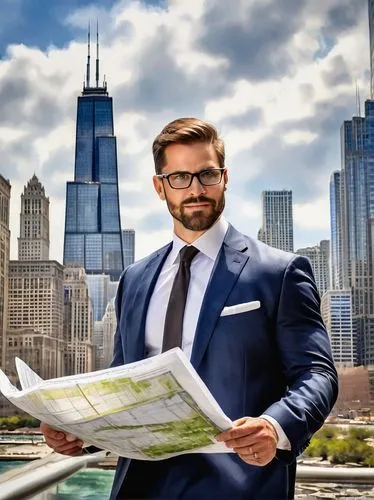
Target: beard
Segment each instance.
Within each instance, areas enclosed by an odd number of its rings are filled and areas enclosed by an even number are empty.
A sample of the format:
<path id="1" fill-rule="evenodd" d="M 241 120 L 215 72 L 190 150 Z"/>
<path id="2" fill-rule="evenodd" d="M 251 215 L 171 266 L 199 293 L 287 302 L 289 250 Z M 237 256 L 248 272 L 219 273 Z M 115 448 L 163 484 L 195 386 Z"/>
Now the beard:
<path id="1" fill-rule="evenodd" d="M 218 200 L 211 199 L 204 196 L 200 196 L 195 198 L 190 198 L 186 200 L 180 205 L 175 205 L 166 198 L 168 209 L 173 218 L 179 221 L 186 229 L 199 232 L 207 230 L 214 225 L 224 210 L 225 204 L 225 200 L 224 191 Z M 205 208 L 202 210 L 195 210 L 192 214 L 186 213 L 185 206 L 194 203 L 209 203 L 210 207 Z"/>

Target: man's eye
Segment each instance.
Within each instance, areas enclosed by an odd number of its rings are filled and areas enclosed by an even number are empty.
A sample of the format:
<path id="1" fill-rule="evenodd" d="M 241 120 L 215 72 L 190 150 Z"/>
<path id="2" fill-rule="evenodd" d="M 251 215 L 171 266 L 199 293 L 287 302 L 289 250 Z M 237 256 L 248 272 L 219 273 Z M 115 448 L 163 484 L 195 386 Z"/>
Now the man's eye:
<path id="1" fill-rule="evenodd" d="M 189 178 L 189 174 L 184 173 L 181 173 L 173 175 L 173 180 L 178 181 L 184 181 Z"/>
<path id="2" fill-rule="evenodd" d="M 206 179 L 216 178 L 218 173 L 219 176 L 219 174 L 216 170 L 210 169 L 202 172 L 201 172 L 200 176 Z"/>

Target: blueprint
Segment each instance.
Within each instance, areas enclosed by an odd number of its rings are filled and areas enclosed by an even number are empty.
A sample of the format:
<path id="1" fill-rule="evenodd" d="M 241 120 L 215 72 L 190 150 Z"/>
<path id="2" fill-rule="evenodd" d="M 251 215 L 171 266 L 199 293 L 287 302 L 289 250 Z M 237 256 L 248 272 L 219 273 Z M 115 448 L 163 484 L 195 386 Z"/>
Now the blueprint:
<path id="1" fill-rule="evenodd" d="M 76 436 L 84 441 L 86 445 L 92 444 L 124 457 L 147 460 L 159 460 L 186 453 L 214 453 L 231 451 L 222 443 L 215 442 L 214 436 L 231 427 L 233 423 L 223 412 L 182 351 L 177 348 L 153 357 L 133 363 L 90 373 L 47 380 L 43 380 L 22 361 L 16 357 L 16 365 L 22 391 L 12 385 L 6 375 L 0 369 L 0 392 L 16 406 L 43 422 Z"/>

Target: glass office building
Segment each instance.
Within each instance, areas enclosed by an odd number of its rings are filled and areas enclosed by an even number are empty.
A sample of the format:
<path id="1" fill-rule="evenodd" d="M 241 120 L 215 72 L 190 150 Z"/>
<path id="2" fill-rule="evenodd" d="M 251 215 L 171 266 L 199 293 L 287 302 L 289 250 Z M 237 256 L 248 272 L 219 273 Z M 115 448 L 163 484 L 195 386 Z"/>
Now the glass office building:
<path id="1" fill-rule="evenodd" d="M 365 104 L 365 117 L 353 117 L 350 121 L 345 121 L 341 129 L 342 163 L 340 197 L 341 211 L 340 218 L 336 216 L 332 219 L 332 238 L 339 233 L 338 223 L 340 223 L 342 236 L 340 240 L 343 272 L 343 288 L 352 290 L 352 306 L 354 325 L 358 339 L 357 348 L 358 362 L 365 365 L 374 363 L 374 299 L 373 295 L 374 223 L 374 100 L 367 100 Z M 340 261 L 333 244 L 333 261 Z"/>
<path id="2" fill-rule="evenodd" d="M 371 99 L 373 99 L 374 97 L 374 0 L 370 0 L 368 1 L 369 13 L 369 25 L 370 47 L 370 58 L 371 78 Z"/>
<path id="3" fill-rule="evenodd" d="M 340 171 L 335 171 L 330 178 L 330 216 L 331 238 L 331 288 L 338 290 L 343 289 L 344 278 L 343 277 L 343 252 L 342 254 L 343 242 L 342 240 L 343 236 L 342 230 L 343 220 L 342 221 L 343 214 L 343 177 Z"/>
<path id="4" fill-rule="evenodd" d="M 366 100 L 365 105 L 365 113 L 363 117 L 358 106 L 358 115 L 344 122 L 341 128 L 341 171 L 333 174 L 330 184 L 332 274 L 332 283 L 334 288 L 348 290 L 352 292 L 352 317 L 354 330 L 357 336 L 357 363 L 367 365 L 374 363 L 374 288 L 373 284 L 374 258 L 374 100 Z M 371 93 L 373 98 L 374 82 L 373 76 L 374 62 L 374 0 L 369 0 L 370 59 L 371 65 Z"/>
<path id="5" fill-rule="evenodd" d="M 293 221 L 292 191 L 286 190 L 280 191 L 263 191 L 261 195 L 262 209 L 262 226 L 258 233 L 258 239 L 263 242 L 273 247 L 290 252 L 294 252 Z"/>
<path id="6" fill-rule="evenodd" d="M 311 247 L 307 247 L 296 250 L 296 254 L 307 257 L 309 259 L 313 272 L 318 291 L 321 297 L 330 287 L 330 240 L 322 240 L 319 245 L 316 245 Z"/>
<path id="7" fill-rule="evenodd" d="M 100 275 L 99 282 L 103 275 L 109 276 L 111 281 L 117 281 L 123 269 L 123 254 L 119 204 L 117 157 L 116 138 L 114 134 L 112 98 L 108 95 L 106 81 L 99 87 L 98 55 L 96 62 L 96 86 L 90 85 L 90 56 L 88 54 L 87 75 L 82 94 L 78 99 L 76 133 L 75 168 L 74 181 L 67 183 L 66 200 L 64 252 L 63 265 L 79 265 L 83 267 L 87 275 Z M 99 313 L 95 311 L 96 320 Z"/>
<path id="8" fill-rule="evenodd" d="M 126 229 L 122 231 L 122 238 L 124 258 L 124 269 L 133 263 L 134 263 L 135 259 L 135 229 Z"/>
<path id="9" fill-rule="evenodd" d="M 356 337 L 352 317 L 352 299 L 350 290 L 329 290 L 323 295 L 321 303 L 321 311 L 323 320 L 329 334 L 334 362 L 338 367 L 351 367 L 355 365 L 356 361 Z"/>
<path id="10" fill-rule="evenodd" d="M 64 254 L 64 265 L 80 264 L 88 274 L 104 273 L 110 275 L 112 280 L 117 280 L 123 268 L 123 259 L 119 203 L 116 137 L 114 135 L 112 98 L 108 94 L 106 85 L 93 87 L 88 83 L 84 88 L 82 94 L 78 99 L 76 135 L 75 169 L 74 182 L 67 182 Z"/>

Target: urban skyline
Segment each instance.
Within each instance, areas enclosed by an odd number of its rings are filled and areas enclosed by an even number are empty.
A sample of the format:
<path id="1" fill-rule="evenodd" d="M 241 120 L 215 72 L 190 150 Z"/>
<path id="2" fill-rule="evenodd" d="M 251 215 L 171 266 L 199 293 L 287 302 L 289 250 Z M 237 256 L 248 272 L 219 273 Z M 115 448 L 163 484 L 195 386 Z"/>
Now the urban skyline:
<path id="1" fill-rule="evenodd" d="M 74 154 L 74 99 L 82 79 L 82 65 L 85 61 L 87 20 L 99 17 L 103 41 L 101 50 L 103 71 L 111 83 L 111 94 L 114 98 L 118 154 L 122 226 L 137 229 L 137 259 L 170 239 L 171 225 L 164 206 L 153 192 L 151 180 L 153 168 L 150 152 L 152 139 L 166 121 L 180 115 L 193 114 L 207 118 L 217 124 L 226 142 L 231 183 L 227 194 L 227 217 L 240 230 L 255 237 L 260 223 L 259 195 L 263 189 L 292 189 L 294 196 L 295 248 L 309 246 L 329 237 L 327 179 L 340 164 L 337 128 L 344 119 L 355 114 L 355 79 L 359 83 L 363 100 L 369 94 L 367 5 L 352 9 L 337 1 L 325 2 L 317 12 L 310 0 L 292 9 L 293 23 L 285 23 L 290 7 L 274 4 L 274 24 L 270 26 L 261 6 L 250 1 L 229 15 L 220 16 L 220 3 L 213 1 L 208 13 L 204 3 L 194 7 L 183 1 L 166 5 L 137 4 L 125 6 L 115 2 L 87 5 L 76 1 L 57 19 L 52 11 L 45 30 L 35 31 L 37 8 L 23 32 L 5 30 L 1 40 L 0 81 L 4 103 L 1 123 L 4 140 L 1 145 L 3 162 L 1 174 L 12 183 L 11 227 L 13 240 L 18 217 L 16 201 L 30 172 L 34 171 L 50 194 L 51 210 L 51 258 L 62 261 L 64 185 L 71 177 Z M 9 92 L 21 62 L 25 70 L 17 84 L 23 86 L 22 99 Z M 280 35 L 264 42 L 261 35 L 270 29 Z M 234 33 L 240 36 L 237 50 L 233 50 Z M 256 47 L 261 45 L 264 51 L 259 59 Z M 196 36 L 195 24 L 199 26 L 201 37 Z M 38 115 L 30 114 L 29 109 L 39 109 Z M 14 241 L 11 258 L 16 258 Z M 262 24 L 261 32 L 253 28 Z M 16 44 L 7 49 L 9 41 Z M 185 39 L 178 40 L 183 31 Z"/>

